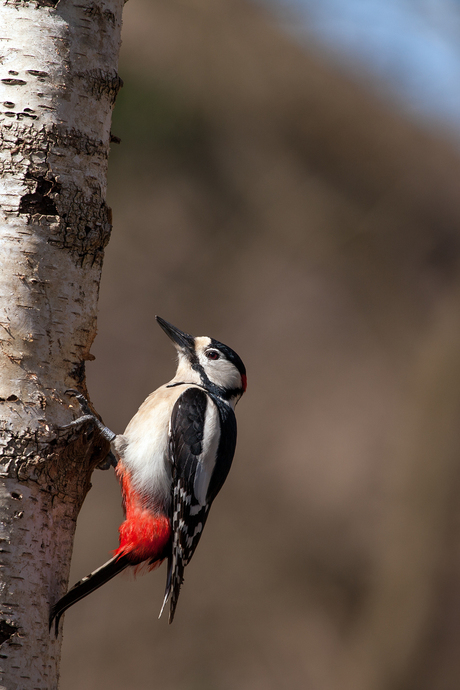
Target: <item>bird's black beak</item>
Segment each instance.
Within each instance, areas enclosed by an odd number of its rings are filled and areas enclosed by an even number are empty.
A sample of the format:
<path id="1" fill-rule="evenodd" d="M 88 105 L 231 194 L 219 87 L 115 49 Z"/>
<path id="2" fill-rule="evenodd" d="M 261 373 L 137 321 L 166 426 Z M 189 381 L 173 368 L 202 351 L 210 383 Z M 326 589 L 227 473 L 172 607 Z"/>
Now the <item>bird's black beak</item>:
<path id="1" fill-rule="evenodd" d="M 179 349 L 184 350 L 189 353 L 194 352 L 194 337 L 180 330 L 157 315 L 156 318 L 157 322 L 168 336 Z"/>

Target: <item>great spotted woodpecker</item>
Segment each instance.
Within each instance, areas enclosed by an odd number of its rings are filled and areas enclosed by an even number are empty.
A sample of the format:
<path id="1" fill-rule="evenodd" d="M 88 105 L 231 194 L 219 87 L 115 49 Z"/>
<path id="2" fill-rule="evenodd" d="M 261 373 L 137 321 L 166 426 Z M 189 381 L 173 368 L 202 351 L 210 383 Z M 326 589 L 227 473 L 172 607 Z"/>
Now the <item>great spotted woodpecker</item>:
<path id="1" fill-rule="evenodd" d="M 190 561 L 200 539 L 212 503 L 224 483 L 230 469 L 236 445 L 236 422 L 234 407 L 246 389 L 246 369 L 240 357 L 229 347 L 209 337 L 194 337 L 181 331 L 157 316 L 159 324 L 173 342 L 178 352 L 178 365 L 175 377 L 148 396 L 122 435 L 115 435 L 93 416 L 83 395 L 70 391 L 79 400 L 84 415 L 71 424 L 76 425 L 91 418 L 110 442 L 115 456 L 115 471 L 121 483 L 125 518 L 119 529 L 119 546 L 110 560 L 71 588 L 51 609 L 50 628 L 54 619 L 56 635 L 60 618 L 66 609 L 102 585 L 127 567 L 145 563 L 152 570 L 168 558 L 166 589 L 160 616 L 170 598 L 169 623 L 173 621 L 185 567 Z"/>

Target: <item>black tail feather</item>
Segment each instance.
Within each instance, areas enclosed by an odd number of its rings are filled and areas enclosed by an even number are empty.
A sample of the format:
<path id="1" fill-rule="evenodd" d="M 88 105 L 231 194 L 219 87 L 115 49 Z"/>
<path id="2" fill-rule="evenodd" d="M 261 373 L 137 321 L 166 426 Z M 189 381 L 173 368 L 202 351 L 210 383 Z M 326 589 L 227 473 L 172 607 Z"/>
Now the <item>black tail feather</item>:
<path id="1" fill-rule="evenodd" d="M 49 624 L 50 631 L 54 620 L 55 620 L 55 635 L 58 636 L 59 622 L 61 617 L 66 610 L 74 604 L 104 584 L 130 565 L 126 556 L 122 556 L 113 558 L 74 585 L 51 609 Z"/>
<path id="2" fill-rule="evenodd" d="M 173 622 L 181 587 L 184 579 L 184 570 L 185 566 L 180 553 L 174 551 L 168 558 L 168 567 L 165 594 L 159 617 L 161 616 L 168 600 L 170 600 L 169 625 Z"/>
<path id="3" fill-rule="evenodd" d="M 162 614 L 166 604 L 170 596 L 171 591 L 172 575 L 172 567 L 173 563 L 172 556 L 171 553 L 168 557 L 168 562 L 167 575 L 165 593 L 163 603 L 159 615 L 159 619 Z"/>
<path id="4" fill-rule="evenodd" d="M 180 558 L 176 561 L 174 571 L 172 575 L 172 580 L 170 590 L 170 600 L 169 625 L 173 622 L 177 605 L 181 587 L 183 583 L 184 579 L 184 563 Z"/>

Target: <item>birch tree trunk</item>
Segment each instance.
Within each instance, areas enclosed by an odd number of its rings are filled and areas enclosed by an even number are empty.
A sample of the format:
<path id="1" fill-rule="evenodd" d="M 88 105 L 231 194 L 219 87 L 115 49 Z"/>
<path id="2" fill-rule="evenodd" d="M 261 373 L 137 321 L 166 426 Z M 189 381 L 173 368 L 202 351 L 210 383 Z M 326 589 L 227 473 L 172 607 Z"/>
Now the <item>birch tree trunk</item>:
<path id="1" fill-rule="evenodd" d="M 49 607 L 64 593 L 67 584 L 76 518 L 88 488 L 92 470 L 108 449 L 91 427 L 73 431 L 59 429 L 78 415 L 78 404 L 64 392 L 74 386 L 85 392 L 85 366 L 96 331 L 96 310 L 103 252 L 110 235 L 110 211 L 105 202 L 111 112 L 120 83 L 117 70 L 123 0 L 106 0 L 96 3 L 89 0 L 6 0 L 0 8 L 0 168 L 1 172 L 0 309 L 0 687 L 9 690 L 56 689 L 61 645 L 48 631 Z"/>

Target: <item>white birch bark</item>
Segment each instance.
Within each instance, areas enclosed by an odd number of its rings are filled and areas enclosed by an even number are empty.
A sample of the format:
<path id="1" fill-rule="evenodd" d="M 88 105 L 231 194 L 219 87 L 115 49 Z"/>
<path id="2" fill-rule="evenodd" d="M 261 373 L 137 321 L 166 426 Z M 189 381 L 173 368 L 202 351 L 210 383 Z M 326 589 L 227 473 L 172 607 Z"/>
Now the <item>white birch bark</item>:
<path id="1" fill-rule="evenodd" d="M 0 7 L 0 415 L 0 687 L 10 690 L 49 689 L 57 688 L 60 644 L 48 631 L 49 608 L 66 590 L 76 517 L 87 490 L 92 469 L 107 449 L 96 433 L 60 432 L 58 428 L 79 414 L 64 391 L 72 386 L 85 390 L 84 368 L 96 330 L 96 310 L 103 251 L 110 234 L 110 212 L 105 202 L 111 111 L 120 83 L 117 72 L 123 0 L 78 0 L 7 0 Z"/>

